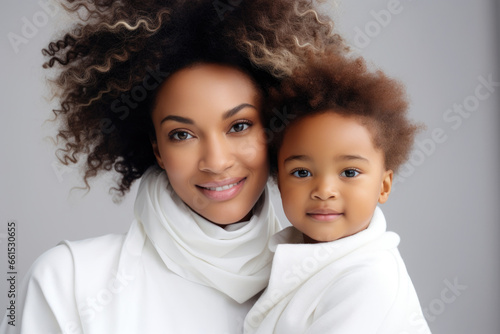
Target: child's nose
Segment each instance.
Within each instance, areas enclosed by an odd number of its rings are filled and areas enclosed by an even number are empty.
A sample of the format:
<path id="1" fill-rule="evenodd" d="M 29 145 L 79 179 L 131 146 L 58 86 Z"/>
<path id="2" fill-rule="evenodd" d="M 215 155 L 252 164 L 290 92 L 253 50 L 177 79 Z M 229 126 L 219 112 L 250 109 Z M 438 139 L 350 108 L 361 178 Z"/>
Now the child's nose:
<path id="1" fill-rule="evenodd" d="M 320 177 L 317 181 L 313 190 L 311 194 L 312 199 L 321 200 L 326 200 L 336 198 L 339 196 L 337 187 L 335 181 L 333 177 Z"/>

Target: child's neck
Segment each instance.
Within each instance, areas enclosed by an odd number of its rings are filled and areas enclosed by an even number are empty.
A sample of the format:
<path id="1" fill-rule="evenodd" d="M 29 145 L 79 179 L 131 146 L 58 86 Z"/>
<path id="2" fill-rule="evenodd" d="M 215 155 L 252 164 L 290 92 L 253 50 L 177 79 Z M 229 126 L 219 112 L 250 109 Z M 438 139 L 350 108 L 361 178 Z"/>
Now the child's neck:
<path id="1" fill-rule="evenodd" d="M 313 244 L 320 243 L 320 242 L 316 240 L 311 238 L 305 234 L 303 233 L 302 233 L 305 245 L 306 244 Z"/>

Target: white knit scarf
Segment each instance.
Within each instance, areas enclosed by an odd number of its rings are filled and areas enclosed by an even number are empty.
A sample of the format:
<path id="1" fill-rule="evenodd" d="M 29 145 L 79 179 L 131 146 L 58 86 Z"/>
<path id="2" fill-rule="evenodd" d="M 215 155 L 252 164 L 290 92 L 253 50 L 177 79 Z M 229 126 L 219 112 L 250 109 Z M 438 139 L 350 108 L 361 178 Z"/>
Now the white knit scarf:
<path id="1" fill-rule="evenodd" d="M 245 302 L 267 286 L 271 268 L 272 254 L 267 245 L 271 236 L 280 230 L 270 198 L 270 190 L 267 186 L 255 209 L 252 217 L 249 221 L 230 225 L 224 229 L 203 218 L 191 210 L 175 193 L 169 183 L 165 171 L 152 167 L 146 171 L 141 180 L 134 208 L 137 221 L 142 224 L 148 237 L 168 268 L 179 276 L 194 282 L 215 288 L 240 303 Z"/>

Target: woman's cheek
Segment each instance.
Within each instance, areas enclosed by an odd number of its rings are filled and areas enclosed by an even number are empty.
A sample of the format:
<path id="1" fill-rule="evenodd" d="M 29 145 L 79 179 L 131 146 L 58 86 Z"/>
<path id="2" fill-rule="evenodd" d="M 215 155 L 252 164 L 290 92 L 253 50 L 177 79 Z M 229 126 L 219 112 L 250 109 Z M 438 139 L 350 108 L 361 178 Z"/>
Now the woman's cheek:
<path id="1" fill-rule="evenodd" d="M 192 170 L 196 165 L 197 158 L 195 152 L 191 149 L 187 147 L 182 148 L 175 148 L 167 150 L 163 160 L 164 160 L 165 170 L 170 179 L 176 178 L 181 178 Z"/>
<path id="2" fill-rule="evenodd" d="M 266 142 L 262 140 L 258 135 L 256 130 L 253 135 L 238 143 L 235 149 L 239 156 L 240 156 L 240 160 L 244 160 L 246 164 L 254 167 L 265 168 L 268 166 L 267 161 L 267 146 Z"/>

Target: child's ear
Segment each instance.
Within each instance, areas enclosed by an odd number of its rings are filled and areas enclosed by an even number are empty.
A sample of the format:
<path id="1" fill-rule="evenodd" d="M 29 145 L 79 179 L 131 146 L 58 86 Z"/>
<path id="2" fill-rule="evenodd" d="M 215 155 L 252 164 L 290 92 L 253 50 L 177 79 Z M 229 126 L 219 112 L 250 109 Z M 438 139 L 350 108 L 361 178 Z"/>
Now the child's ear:
<path id="1" fill-rule="evenodd" d="M 157 140 L 152 138 L 150 138 L 150 140 L 153 150 L 155 156 L 158 164 L 162 169 L 165 169 L 164 165 L 159 152 Z"/>
<path id="2" fill-rule="evenodd" d="M 391 170 L 386 170 L 384 173 L 382 181 L 380 194 L 379 197 L 378 202 L 382 204 L 386 202 L 390 193 L 392 185 L 393 175 L 393 171 Z"/>

